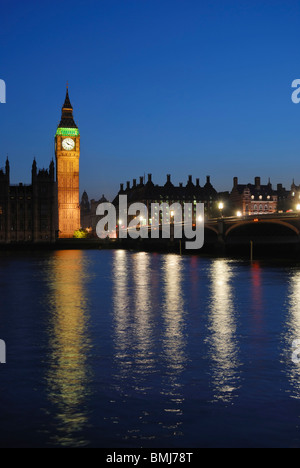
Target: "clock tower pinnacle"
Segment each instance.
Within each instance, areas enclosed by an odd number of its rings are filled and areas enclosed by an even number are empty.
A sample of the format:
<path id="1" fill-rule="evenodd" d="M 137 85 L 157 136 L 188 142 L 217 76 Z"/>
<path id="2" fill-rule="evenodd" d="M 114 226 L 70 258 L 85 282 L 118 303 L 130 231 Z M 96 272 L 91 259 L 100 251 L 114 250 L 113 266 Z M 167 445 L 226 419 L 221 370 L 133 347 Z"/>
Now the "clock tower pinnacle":
<path id="1" fill-rule="evenodd" d="M 59 123 L 55 137 L 55 148 L 58 194 L 58 211 L 59 233 L 59 238 L 73 238 L 74 232 L 80 228 L 79 182 L 80 135 L 78 128 L 73 117 L 73 108 L 70 101 L 68 87 L 67 85 L 66 97 L 62 109 L 62 114 L 60 123 Z"/>

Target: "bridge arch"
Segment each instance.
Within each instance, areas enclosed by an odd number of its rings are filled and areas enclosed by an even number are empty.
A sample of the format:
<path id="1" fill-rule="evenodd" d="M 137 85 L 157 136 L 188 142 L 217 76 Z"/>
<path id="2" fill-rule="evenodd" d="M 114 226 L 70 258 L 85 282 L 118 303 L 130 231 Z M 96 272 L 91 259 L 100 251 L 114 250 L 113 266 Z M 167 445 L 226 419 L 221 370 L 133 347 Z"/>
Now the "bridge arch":
<path id="1" fill-rule="evenodd" d="M 227 228 L 225 232 L 225 237 L 226 237 L 233 231 L 244 226 L 249 225 L 250 225 L 254 226 L 258 228 L 263 225 L 279 225 L 288 229 L 298 236 L 300 235 L 300 232 L 298 228 L 292 224 L 289 223 L 281 220 L 274 220 L 276 219 L 269 220 L 265 219 L 261 220 L 258 220 L 258 222 L 256 222 L 252 219 L 253 220 L 244 221 L 240 221 L 234 224 Z"/>

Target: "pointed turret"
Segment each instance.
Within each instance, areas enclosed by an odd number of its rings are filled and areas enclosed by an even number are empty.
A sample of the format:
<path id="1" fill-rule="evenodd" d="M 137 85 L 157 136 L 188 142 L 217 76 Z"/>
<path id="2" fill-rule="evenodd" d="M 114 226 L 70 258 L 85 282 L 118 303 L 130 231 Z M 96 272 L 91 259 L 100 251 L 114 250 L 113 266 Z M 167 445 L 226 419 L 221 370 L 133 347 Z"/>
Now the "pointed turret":
<path id="1" fill-rule="evenodd" d="M 66 95 L 64 104 L 62 108 L 62 115 L 60 123 L 58 127 L 59 128 L 78 128 L 74 121 L 73 114 L 73 108 L 70 101 L 68 89 L 67 85 Z"/>
<path id="2" fill-rule="evenodd" d="M 5 172 L 8 177 L 9 177 L 10 173 L 10 165 L 9 160 L 7 155 L 6 165 L 5 168 Z"/>

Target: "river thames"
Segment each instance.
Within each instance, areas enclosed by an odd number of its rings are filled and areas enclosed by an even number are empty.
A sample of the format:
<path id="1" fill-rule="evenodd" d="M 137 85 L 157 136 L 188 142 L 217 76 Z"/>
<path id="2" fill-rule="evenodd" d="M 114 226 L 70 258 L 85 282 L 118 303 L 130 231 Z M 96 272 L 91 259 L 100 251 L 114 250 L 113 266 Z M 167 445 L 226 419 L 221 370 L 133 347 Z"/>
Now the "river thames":
<path id="1" fill-rule="evenodd" d="M 0 338 L 6 342 L 7 363 L 0 365 L 0 447 L 97 447 L 114 448 L 269 447 L 300 447 L 300 367 L 293 343 L 300 338 L 300 263 L 249 262 L 234 259 L 171 255 L 123 251 L 93 251 L 0 253 L 0 279 L 1 307 Z"/>

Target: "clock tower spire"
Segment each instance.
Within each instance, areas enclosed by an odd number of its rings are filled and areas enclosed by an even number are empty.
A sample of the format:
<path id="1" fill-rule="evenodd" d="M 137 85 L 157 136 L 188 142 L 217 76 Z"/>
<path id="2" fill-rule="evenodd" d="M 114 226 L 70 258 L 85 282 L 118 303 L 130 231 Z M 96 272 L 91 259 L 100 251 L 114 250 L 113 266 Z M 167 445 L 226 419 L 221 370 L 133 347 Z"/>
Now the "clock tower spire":
<path id="1" fill-rule="evenodd" d="M 73 113 L 73 108 L 69 96 L 69 91 L 67 85 L 66 95 L 62 110 L 61 120 L 58 126 L 55 138 L 55 149 L 57 176 L 58 196 L 58 204 L 59 238 L 72 238 L 75 231 L 80 228 L 79 182 L 80 135 L 78 128 L 74 120 Z"/>

